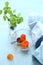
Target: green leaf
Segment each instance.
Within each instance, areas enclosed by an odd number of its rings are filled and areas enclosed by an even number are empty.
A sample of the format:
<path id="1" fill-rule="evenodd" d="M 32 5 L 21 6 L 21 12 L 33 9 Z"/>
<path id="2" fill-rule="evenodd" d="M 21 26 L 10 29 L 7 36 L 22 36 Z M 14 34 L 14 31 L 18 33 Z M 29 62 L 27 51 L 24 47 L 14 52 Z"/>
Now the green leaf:
<path id="1" fill-rule="evenodd" d="M 15 21 L 10 21 L 10 25 L 14 27 L 16 27 L 17 26 Z"/>
<path id="2" fill-rule="evenodd" d="M 4 7 L 3 10 L 10 9 L 12 8 L 10 7 Z"/>
<path id="3" fill-rule="evenodd" d="M 9 4 L 8 0 L 6 3 L 5 1 L 5 5 L 7 8 Z"/>
<path id="4" fill-rule="evenodd" d="M 10 7 L 4 7 L 4 14 L 8 14 L 6 13 L 11 14 L 12 12 L 12 11 Z"/>
<path id="5" fill-rule="evenodd" d="M 6 15 L 4 15 L 3 18 L 6 22 Z"/>
<path id="6" fill-rule="evenodd" d="M 12 10 L 8 9 L 7 12 L 8 14 L 12 14 Z"/>
<path id="7" fill-rule="evenodd" d="M 10 21 L 16 21 L 17 19 L 16 15 L 11 15 L 10 17 Z"/>
<path id="8" fill-rule="evenodd" d="M 17 25 L 15 21 L 14 26 L 15 28 Z"/>
<path id="9" fill-rule="evenodd" d="M 17 20 L 17 22 L 19 25 L 22 21 L 23 23 L 23 17 L 19 17 Z"/>
<path id="10" fill-rule="evenodd" d="M 12 15 L 11 14 L 10 21 L 13 21 L 14 20 L 14 16 Z"/>
<path id="11" fill-rule="evenodd" d="M 15 15 L 17 14 L 12 15 L 16 18 L 19 18 Z"/>
<path id="12" fill-rule="evenodd" d="M 17 13 L 19 14 L 16 16 L 20 17 L 21 15 L 21 13 Z"/>
<path id="13" fill-rule="evenodd" d="M 15 12 L 16 12 L 16 8 L 15 10 L 12 11 Z"/>
<path id="14" fill-rule="evenodd" d="M 0 10 L 0 14 L 2 14 L 2 10 Z"/>
<path id="15" fill-rule="evenodd" d="M 7 14 L 7 10 L 8 9 L 4 10 L 4 14 Z"/>

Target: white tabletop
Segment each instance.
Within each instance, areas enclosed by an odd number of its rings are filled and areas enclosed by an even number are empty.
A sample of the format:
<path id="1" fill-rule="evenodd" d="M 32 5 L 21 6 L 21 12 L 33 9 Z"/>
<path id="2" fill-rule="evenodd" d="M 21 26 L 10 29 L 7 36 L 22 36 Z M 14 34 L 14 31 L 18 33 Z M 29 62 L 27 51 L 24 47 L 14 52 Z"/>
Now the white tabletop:
<path id="1" fill-rule="evenodd" d="M 34 51 L 34 47 L 31 47 L 28 52 L 29 53 L 25 53 L 21 52 L 21 50 L 17 47 L 15 47 L 17 46 L 13 44 L 12 46 L 10 42 L 10 37 L 9 32 L 10 34 L 9 30 L 8 23 L 3 21 L 2 19 L 2 15 L 0 18 L 0 65 L 42 65 L 36 61 L 36 60 L 32 58 L 32 54 Z M 36 1 L 34 0 L 29 0 L 31 1 L 27 0 L 8 0 L 9 1 L 12 8 L 12 9 L 16 9 L 18 14 L 18 12 L 21 12 L 23 17 L 24 17 L 25 24 L 21 25 L 25 27 L 27 25 L 28 19 L 30 12 L 37 12 L 42 13 L 43 12 L 42 7 L 43 3 L 43 0 L 42 1 L 40 0 L 41 1 L 37 0 Z M 10 53 L 14 54 L 14 59 L 11 61 L 10 62 L 7 58 L 7 54 L 9 54 Z M 6 0 L 1 0 L 3 1 L 0 0 L 0 9 L 3 8 L 4 4 L 5 1 L 8 1 Z M 27 37 L 31 44 L 32 44 L 30 33 L 28 31 Z M 37 2 L 37 6 L 36 4 Z M 38 4 L 39 2 L 39 6 Z M 41 4 L 41 8 L 40 6 Z M 33 3 L 34 3 L 34 4 L 33 5 Z M 19 26 L 18 27 L 19 29 Z M 26 31 L 26 33 L 27 33 L 27 32 Z"/>
<path id="2" fill-rule="evenodd" d="M 10 34 L 9 28 L 7 23 L 2 23 L 2 27 L 0 24 L 0 64 L 3 65 L 34 65 L 36 62 L 36 65 L 38 65 L 39 64 L 40 65 L 38 62 L 32 58 L 32 54 L 34 51 L 34 47 L 30 47 L 28 51 L 29 52 L 22 52 L 21 49 L 14 44 L 13 45 L 10 43 L 11 41 L 9 33 Z M 32 44 L 31 35 L 30 37 L 29 28 L 28 26 L 23 28 L 27 29 L 26 28 L 29 29 L 27 30 L 23 31 L 22 29 L 22 33 L 26 33 L 27 37 L 28 41 L 29 39 L 30 44 Z M 11 53 L 14 55 L 14 59 L 11 61 L 10 62 L 7 58 L 7 54 L 8 54 Z M 20 25 L 22 25 L 21 23 L 17 28 L 18 29 Z M 18 31 L 20 35 L 21 31 L 20 32 Z M 25 25 L 21 26 L 23 27 Z M 4 21 L 3 20 L 3 22 L 4 22 Z"/>

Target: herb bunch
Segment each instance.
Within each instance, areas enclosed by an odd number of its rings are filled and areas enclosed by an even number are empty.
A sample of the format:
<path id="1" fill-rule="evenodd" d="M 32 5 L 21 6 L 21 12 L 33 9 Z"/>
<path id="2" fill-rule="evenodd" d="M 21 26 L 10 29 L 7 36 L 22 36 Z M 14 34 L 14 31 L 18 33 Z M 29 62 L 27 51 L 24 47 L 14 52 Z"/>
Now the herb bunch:
<path id="1" fill-rule="evenodd" d="M 21 13 L 18 13 L 18 15 L 17 14 L 15 14 L 16 11 L 15 9 L 13 10 L 11 9 L 11 7 L 9 6 L 9 2 L 5 2 L 5 5 L 4 7 L 3 10 L 0 10 L 0 14 L 2 14 L 3 13 L 3 18 L 6 21 L 7 19 L 10 22 L 10 25 L 11 27 L 16 27 L 17 26 L 17 24 L 20 24 L 21 22 L 23 22 L 23 17 L 21 17 Z M 9 14 L 7 15 L 7 14 Z M 10 15 L 8 16 L 8 15 Z"/>

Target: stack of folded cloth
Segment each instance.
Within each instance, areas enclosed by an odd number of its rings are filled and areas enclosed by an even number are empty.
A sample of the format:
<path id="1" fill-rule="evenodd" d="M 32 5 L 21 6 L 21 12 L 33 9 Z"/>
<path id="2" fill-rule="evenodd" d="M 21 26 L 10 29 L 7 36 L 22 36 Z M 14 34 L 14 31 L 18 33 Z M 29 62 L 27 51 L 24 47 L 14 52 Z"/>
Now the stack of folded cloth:
<path id="1" fill-rule="evenodd" d="M 43 65 L 43 24 L 41 22 L 37 22 L 37 23 L 33 28 L 31 32 L 32 36 L 32 39 L 35 45 L 36 50 L 33 52 L 33 56 Z"/>
<path id="2" fill-rule="evenodd" d="M 34 21 L 32 19 L 30 23 L 29 21 L 30 31 L 31 29 L 31 34 L 33 42 L 35 45 L 36 50 L 33 52 L 33 56 L 43 65 L 43 23 L 40 21 Z"/>
<path id="3" fill-rule="evenodd" d="M 34 51 L 33 56 L 43 65 L 43 41 L 42 41 L 40 46 Z"/>
<path id="4" fill-rule="evenodd" d="M 43 38 L 43 24 L 42 23 L 38 21 L 31 31 L 31 34 L 33 42 L 34 43 L 36 48 L 39 47 Z"/>

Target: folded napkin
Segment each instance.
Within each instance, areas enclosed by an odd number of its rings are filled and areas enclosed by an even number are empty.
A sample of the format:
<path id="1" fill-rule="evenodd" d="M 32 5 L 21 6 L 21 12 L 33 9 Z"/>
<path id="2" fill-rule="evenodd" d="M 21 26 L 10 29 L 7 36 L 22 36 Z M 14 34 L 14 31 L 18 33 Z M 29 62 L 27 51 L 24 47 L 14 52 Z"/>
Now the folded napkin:
<path id="1" fill-rule="evenodd" d="M 38 21 L 36 25 L 35 25 L 31 31 L 31 35 L 32 37 L 33 43 L 36 43 L 39 38 L 43 35 L 43 23 L 42 23 Z"/>
<path id="2" fill-rule="evenodd" d="M 40 46 L 34 51 L 33 56 L 43 65 L 43 41 L 42 41 Z"/>

